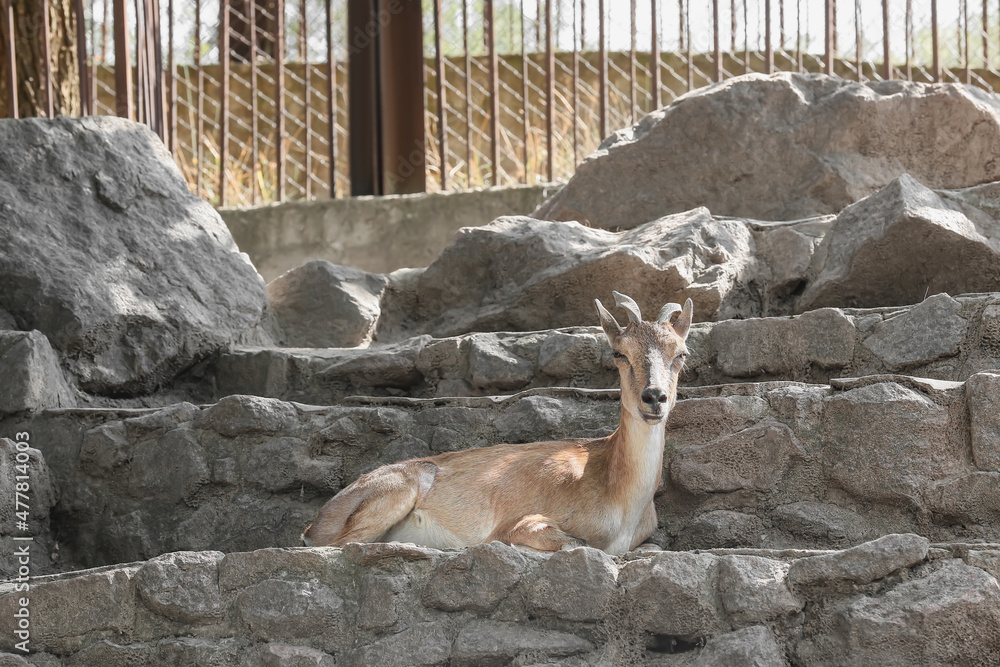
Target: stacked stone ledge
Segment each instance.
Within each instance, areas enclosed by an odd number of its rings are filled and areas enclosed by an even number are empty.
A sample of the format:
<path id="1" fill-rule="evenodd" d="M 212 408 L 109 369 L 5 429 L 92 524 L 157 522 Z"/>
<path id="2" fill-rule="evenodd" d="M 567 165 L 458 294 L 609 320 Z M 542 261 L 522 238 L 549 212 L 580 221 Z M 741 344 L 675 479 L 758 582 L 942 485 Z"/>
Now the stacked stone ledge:
<path id="1" fill-rule="evenodd" d="M 430 267 L 377 275 L 315 261 L 264 286 L 213 212 L 191 195 L 150 133 L 113 119 L 0 122 L 0 223 L 27 232 L 0 240 L 0 434 L 32 433 L 33 502 L 32 655 L 0 654 L 0 664 L 479 665 L 988 665 L 1000 663 L 1000 505 L 994 497 L 1000 466 L 997 203 L 1000 108 L 995 98 L 964 87 L 886 82 L 860 85 L 820 76 L 745 77 L 696 93 L 611 138 L 534 218 L 502 218 L 483 228 L 465 230 Z M 670 417 L 653 544 L 617 559 L 589 548 L 540 555 L 495 543 L 452 552 L 401 545 L 352 545 L 342 550 L 292 548 L 322 502 L 368 469 L 407 458 L 496 443 L 607 435 L 618 422 L 617 377 L 591 304 L 614 289 L 629 292 L 649 315 L 667 300 L 693 299 L 699 317 L 679 403 Z M 21 593 L 0 583 L 0 649 L 10 650 Z M 28 247 L 33 237 L 74 238 L 85 253 Z M 0 459 L 6 485 L 17 445 L 3 442 Z M 64 220 L 37 204 L 65 193 Z M 958 140 L 914 145 L 914 126 L 926 135 Z M 95 255 L 109 260 L 87 273 Z"/>

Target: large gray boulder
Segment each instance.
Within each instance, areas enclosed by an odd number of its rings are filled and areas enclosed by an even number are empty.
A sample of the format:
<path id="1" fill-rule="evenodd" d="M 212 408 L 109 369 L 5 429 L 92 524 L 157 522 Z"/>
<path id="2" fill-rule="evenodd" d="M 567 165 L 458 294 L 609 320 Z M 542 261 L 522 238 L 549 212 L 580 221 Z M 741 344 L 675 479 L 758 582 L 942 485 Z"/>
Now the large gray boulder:
<path id="1" fill-rule="evenodd" d="M 905 171 L 934 188 L 959 188 L 999 180 L 1000 163 L 993 159 L 1000 149 L 1000 100 L 979 89 L 955 84 L 924 84 L 896 81 L 858 83 L 818 74 L 783 73 L 767 76 L 753 73 L 695 91 L 608 138 L 599 149 L 582 163 L 566 186 L 532 213 L 535 217 L 554 220 L 575 220 L 606 229 L 627 229 L 662 216 L 705 205 L 715 214 L 773 220 L 787 220 L 835 212 L 881 188 Z"/>
<path id="2" fill-rule="evenodd" d="M 10 312 L 20 329 L 44 332 L 82 388 L 98 394 L 122 395 L 145 392 L 172 379 L 179 371 L 232 342 L 260 321 L 267 304 L 263 281 L 245 255 L 241 253 L 213 207 L 193 195 L 163 144 L 144 126 L 112 118 L 0 120 L 0 254 L 0 309 Z"/>
<path id="3" fill-rule="evenodd" d="M 580 224 L 545 221 L 524 217 L 502 217 L 485 227 L 461 229 L 457 238 L 420 277 L 417 286 L 417 318 L 424 331 L 438 335 L 453 335 L 470 331 L 528 331 L 595 323 L 594 298 L 600 298 L 610 305 L 612 289 L 620 289 L 634 298 L 649 318 L 667 302 L 692 298 L 697 320 L 718 319 L 759 311 L 748 284 L 756 275 L 753 238 L 745 222 L 714 218 L 703 208 L 660 219 L 630 231 L 618 233 L 584 227 Z"/>

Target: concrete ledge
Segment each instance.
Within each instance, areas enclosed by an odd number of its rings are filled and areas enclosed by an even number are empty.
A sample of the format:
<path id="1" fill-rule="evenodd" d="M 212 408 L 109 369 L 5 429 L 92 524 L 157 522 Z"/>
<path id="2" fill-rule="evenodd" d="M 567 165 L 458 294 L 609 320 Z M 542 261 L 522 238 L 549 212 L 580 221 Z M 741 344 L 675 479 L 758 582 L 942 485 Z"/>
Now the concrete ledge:
<path id="1" fill-rule="evenodd" d="M 289 203 L 251 209 L 223 209 L 219 211 L 241 250 L 247 253 L 265 280 L 269 282 L 279 275 L 310 260 L 320 259 L 372 272 L 387 273 L 400 268 L 427 266 L 451 240 L 455 232 L 462 227 L 483 225 L 502 215 L 528 214 L 560 187 L 546 185 L 488 189 L 479 191 L 436 193 Z"/>

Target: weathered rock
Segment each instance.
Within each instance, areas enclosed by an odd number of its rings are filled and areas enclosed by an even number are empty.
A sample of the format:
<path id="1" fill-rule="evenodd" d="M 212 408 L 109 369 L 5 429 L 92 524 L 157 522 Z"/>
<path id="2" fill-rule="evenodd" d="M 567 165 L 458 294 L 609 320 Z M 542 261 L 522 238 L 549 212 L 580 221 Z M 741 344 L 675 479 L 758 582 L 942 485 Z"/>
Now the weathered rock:
<path id="1" fill-rule="evenodd" d="M 715 219 L 705 209 L 696 209 L 619 233 L 588 228 L 574 223 L 560 223 L 524 218 L 501 218 L 485 227 L 463 229 L 450 247 L 420 276 L 417 292 L 419 321 L 423 330 L 442 337 L 472 331 L 528 331 L 597 323 L 594 299 L 610 300 L 610 291 L 617 287 L 629 292 L 649 318 L 667 301 L 693 300 L 695 317 L 700 321 L 760 312 L 747 286 L 756 273 L 753 240 L 749 228 L 739 220 Z"/>
<path id="2" fill-rule="evenodd" d="M 928 490 L 929 502 L 934 513 L 948 521 L 972 524 L 988 525 L 1000 519 L 1000 497 L 996 491 L 1000 482 L 1000 472 L 987 472 L 975 471 L 937 484 Z"/>
<path id="3" fill-rule="evenodd" d="M 218 619 L 223 611 L 218 578 L 218 565 L 224 556 L 221 552 L 177 552 L 154 558 L 143 565 L 135 575 L 136 587 L 145 604 L 153 611 L 178 622 L 189 624 L 203 623 Z"/>
<path id="4" fill-rule="evenodd" d="M 441 625 L 436 623 L 424 623 L 372 643 L 348 654 L 344 664 L 350 667 L 418 667 L 445 664 L 452 654 L 452 640 Z"/>
<path id="5" fill-rule="evenodd" d="M 264 639 L 298 639 L 336 632 L 342 625 L 344 600 L 325 584 L 306 582 L 292 582 L 275 579 L 270 579 L 246 588 L 237 595 L 235 603 L 241 618 L 249 627 L 254 636 Z"/>
<path id="6" fill-rule="evenodd" d="M 846 582 L 864 584 L 883 578 L 900 569 L 912 566 L 926 558 L 930 540 L 913 534 L 896 534 L 882 537 L 833 554 L 814 556 L 797 560 L 792 563 L 787 574 L 788 583 L 794 586 L 833 586 Z"/>
<path id="7" fill-rule="evenodd" d="M 826 308 L 806 313 L 797 317 L 738 320 L 729 320 L 717 323 L 711 329 L 711 344 L 718 352 L 717 362 L 721 372 L 733 377 L 750 377 L 763 374 L 793 376 L 812 365 L 824 368 L 842 368 L 850 365 L 854 355 L 856 330 L 853 323 L 839 310 Z"/>
<path id="8" fill-rule="evenodd" d="M 721 610 L 716 606 L 714 576 L 718 560 L 715 556 L 685 552 L 662 552 L 650 558 L 628 562 L 619 572 L 619 584 L 626 592 L 635 610 L 640 627 L 646 631 L 676 637 L 686 641 L 693 641 L 716 634 L 727 628 Z"/>
<path id="9" fill-rule="evenodd" d="M 841 212 L 817 248 L 807 286 L 795 305 L 798 312 L 826 306 L 870 307 L 918 303 L 929 293 L 958 294 L 1000 290 L 1000 269 L 997 261 L 1000 245 L 996 245 L 996 219 L 982 212 L 970 218 L 955 205 L 907 175 L 902 175 L 878 192 L 848 207 Z M 893 341 L 905 336 L 905 331 L 891 327 L 872 343 L 876 350 L 887 354 L 890 362 L 904 364 L 925 345 L 935 345 L 934 351 L 941 355 L 951 349 L 951 343 L 937 342 L 930 336 L 919 338 L 928 342 L 910 344 L 894 352 Z M 949 319 L 947 300 L 941 299 L 933 313 L 935 317 Z M 939 334 L 947 341 L 954 339 L 956 324 L 951 324 Z"/>
<path id="10" fill-rule="evenodd" d="M 985 471 L 1000 471 L 1000 402 L 997 397 L 1000 396 L 1000 374 L 992 373 L 980 373 L 970 377 L 965 384 L 967 404 L 969 408 L 972 454 L 976 467 Z"/>
<path id="11" fill-rule="evenodd" d="M 718 573 L 718 587 L 723 608 L 736 625 L 763 621 L 797 612 L 803 608 L 805 602 L 791 593 L 786 580 L 789 566 L 771 559 L 754 556 L 723 556 L 719 558 Z"/>
<path id="12" fill-rule="evenodd" d="M 518 582 L 527 566 L 526 560 L 515 548 L 498 542 L 474 546 L 442 563 L 422 594 L 424 605 L 446 611 L 472 610 L 482 612 L 492 611 L 500 604 Z"/>
<path id="13" fill-rule="evenodd" d="M 802 457 L 804 453 L 791 430 L 783 424 L 775 422 L 760 424 L 702 445 L 694 445 L 678 451 L 670 464 L 670 478 L 693 494 L 730 492 L 744 489 L 766 491 L 772 489 L 786 472 L 791 458 Z"/>
<path id="14" fill-rule="evenodd" d="M 205 428 L 213 429 L 223 435 L 235 437 L 252 433 L 279 434 L 297 419 L 295 408 L 287 403 L 273 399 L 250 396 L 233 395 L 222 399 L 203 413 L 201 417 L 201 425 Z"/>
<path id="15" fill-rule="evenodd" d="M 835 505 L 806 501 L 802 501 L 776 507 L 770 516 L 775 526 L 794 534 L 810 540 L 818 540 L 823 544 L 828 543 L 855 542 L 865 534 L 865 521 L 858 513 Z"/>
<path id="16" fill-rule="evenodd" d="M 397 575 L 381 575 L 369 574 L 365 579 L 357 616 L 357 624 L 360 628 L 378 633 L 387 631 L 395 627 L 400 618 L 400 608 L 399 595 L 406 590 L 407 582 L 405 577 Z"/>
<path id="17" fill-rule="evenodd" d="M 48 466 L 41 451 L 29 446 L 29 441 L 22 438 L 16 441 L 0 437 L 0 494 L 11 501 L 0 507 L 0 577 L 11 578 L 24 575 L 23 565 L 31 575 L 36 576 L 50 572 L 54 565 L 49 558 L 55 542 L 51 531 L 50 513 L 57 500 L 57 490 Z M 16 438 L 31 433 L 12 433 Z M 31 541 L 20 541 L 26 537 L 30 537 Z"/>
<path id="18" fill-rule="evenodd" d="M 469 361 L 470 380 L 473 388 L 504 391 L 523 387 L 530 382 L 534 374 L 534 365 L 529 361 L 518 356 L 500 346 L 495 335 L 489 334 L 479 334 L 473 336 L 470 342 Z"/>
<path id="19" fill-rule="evenodd" d="M 590 642 L 574 635 L 557 631 L 528 628 L 514 624 L 483 620 L 467 624 L 460 632 L 454 643 L 451 664 L 458 666 L 490 667 L 509 664 L 510 660 L 523 653 L 533 653 L 555 658 L 577 655 L 592 650 L 593 646 Z"/>
<path id="20" fill-rule="evenodd" d="M 355 347 L 371 341 L 381 311 L 380 300 L 388 282 L 384 276 L 333 264 L 324 260 L 314 260 L 283 274 L 268 284 L 267 289 L 273 310 L 284 335 L 284 344 L 290 347 Z"/>
<path id="21" fill-rule="evenodd" d="M 879 382 L 847 391 L 830 399 L 823 413 L 825 468 L 830 480 L 845 490 L 867 499 L 906 499 L 920 504 L 923 491 L 930 481 L 943 478 L 960 469 L 960 461 L 952 450 L 948 435 L 949 410 L 921 393 L 892 382 Z"/>
<path id="22" fill-rule="evenodd" d="M 778 643 L 772 630 L 765 626 L 757 625 L 713 637 L 707 641 L 704 647 L 693 660 L 684 662 L 682 667 L 732 667 L 738 665 L 749 667 L 787 667 L 788 663 L 784 652 Z"/>
<path id="23" fill-rule="evenodd" d="M 73 391 L 67 383 L 59 365 L 59 361 L 47 338 L 40 331 L 16 332 L 0 331 L 0 375 L 4 380 L 0 387 L 0 413 L 16 413 L 22 411 L 35 411 L 47 408 L 70 407 L 77 405 Z"/>
<path id="24" fill-rule="evenodd" d="M 726 548 L 746 546 L 755 546 L 760 545 L 764 526 L 763 521 L 758 517 L 733 510 L 711 510 L 697 515 L 681 530 L 674 548 L 682 549 L 705 548 Z"/>
<path id="25" fill-rule="evenodd" d="M 276 643 L 268 643 L 261 650 L 260 659 L 262 667 L 336 667 L 336 661 L 334 657 L 326 653 L 310 647 Z"/>
<path id="26" fill-rule="evenodd" d="M 223 222 L 211 206 L 192 194 L 166 149 L 145 126 L 106 116 L 82 118 L 4 120 L 0 126 L 0 225 L 6 230 L 0 239 L 0 307 L 10 312 L 23 328 L 43 332 L 84 389 L 95 393 L 117 395 L 148 391 L 171 380 L 178 372 L 233 341 L 261 320 L 267 303 L 263 281 L 246 256 L 240 253 Z"/>
<path id="27" fill-rule="evenodd" d="M 577 621 L 598 621 L 606 615 L 613 596 L 616 592 L 617 568 L 612 557 L 602 551 L 587 547 L 581 547 L 554 553 L 542 565 L 532 587 L 531 606 L 539 612 L 553 614 L 562 619 Z"/>
<path id="28" fill-rule="evenodd" d="M 902 583 L 882 596 L 865 597 L 849 606 L 843 616 L 846 626 L 843 665 L 883 665 L 887 667 L 950 664 L 985 665 L 1000 662 L 1000 587 L 992 576 L 977 568 L 970 567 L 958 561 L 953 561 L 925 578 Z"/>
<path id="29" fill-rule="evenodd" d="M 663 110 L 654 111 L 632 127 L 615 133 L 581 164 L 567 185 L 533 212 L 534 217 L 553 220 L 577 220 L 596 227 L 628 229 L 658 217 L 705 205 L 717 214 L 772 220 L 791 220 L 824 213 L 836 213 L 907 172 L 935 188 L 961 188 L 1000 179 L 1000 166 L 990 160 L 1000 149 L 1000 103 L 992 96 L 972 87 L 887 81 L 862 84 L 817 74 L 782 73 L 769 76 L 753 74 L 735 78 L 684 96 Z"/>
<path id="30" fill-rule="evenodd" d="M 925 364 L 939 358 L 956 355 L 966 334 L 967 322 L 957 315 L 962 305 L 946 294 L 938 294 L 928 298 L 899 316 L 876 324 L 864 342 L 865 346 L 883 361 L 889 370 L 896 371 L 918 364 Z"/>

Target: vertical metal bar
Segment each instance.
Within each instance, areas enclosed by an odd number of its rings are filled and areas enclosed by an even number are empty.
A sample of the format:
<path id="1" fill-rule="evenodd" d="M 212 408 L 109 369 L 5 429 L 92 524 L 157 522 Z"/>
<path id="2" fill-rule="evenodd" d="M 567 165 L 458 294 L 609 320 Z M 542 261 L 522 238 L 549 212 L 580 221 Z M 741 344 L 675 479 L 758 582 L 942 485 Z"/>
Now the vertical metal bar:
<path id="1" fill-rule="evenodd" d="M 196 185 L 196 192 L 201 197 L 203 193 L 203 182 L 204 162 L 203 158 L 204 126 L 204 74 L 202 62 L 201 23 L 201 0 L 194 0 L 195 4 L 194 49 L 194 65 L 196 72 L 196 111 L 195 144 L 195 157 L 197 167 L 195 171 Z"/>
<path id="2" fill-rule="evenodd" d="M 110 22 L 109 17 L 109 7 L 111 3 L 111 0 L 102 0 L 103 4 L 103 21 L 101 25 L 101 60 L 102 64 L 107 64 L 107 28 Z"/>
<path id="3" fill-rule="evenodd" d="M 521 29 L 522 83 L 522 119 L 523 155 L 523 181 L 526 185 L 529 181 L 528 159 L 529 119 L 528 113 L 529 107 L 529 89 L 528 56 L 526 46 L 525 18 L 523 11 L 523 0 L 521 0 L 521 14 L 520 25 Z M 470 186 L 471 188 L 471 151 L 470 126 L 471 122 L 469 112 L 471 97 L 469 82 L 469 61 L 467 35 L 467 24 L 464 20 L 463 14 L 463 22 L 465 27 L 466 75 L 466 138 L 468 155 Z M 463 0 L 463 13 L 467 3 Z"/>
<path id="4" fill-rule="evenodd" d="M 686 8 L 684 23 L 681 30 L 686 34 L 686 42 L 687 80 L 687 90 L 690 91 L 694 89 L 693 56 L 691 40 L 690 17 L 690 1 Z"/>
<path id="5" fill-rule="evenodd" d="M 888 0 L 882 0 L 882 6 L 883 28 L 883 78 L 888 80 L 893 78 L 893 73 L 891 59 L 890 48 L 889 17 Z"/>
<path id="6" fill-rule="evenodd" d="M 433 18 L 434 28 L 435 58 L 438 133 L 440 168 L 440 190 L 447 190 L 447 154 L 446 110 L 446 88 L 444 84 L 445 71 L 442 50 L 441 14 L 442 10 L 442 0 L 434 0 Z"/>
<path id="7" fill-rule="evenodd" d="M 837 0 L 830 0 L 831 24 L 831 31 L 832 49 L 835 56 L 838 50 L 838 34 L 836 16 L 837 18 L 837 8 L 836 10 Z"/>
<path id="8" fill-rule="evenodd" d="M 495 27 L 494 4 L 493 0 L 484 0 L 484 25 L 487 44 L 489 67 L 489 89 L 490 118 L 489 123 L 490 135 L 491 185 L 495 186 L 499 185 L 499 125 L 498 121 L 499 111 L 498 66 L 495 38 Z"/>
<path id="9" fill-rule="evenodd" d="M 599 28 L 598 32 L 599 38 L 598 66 L 599 70 L 599 136 L 602 141 L 607 136 L 608 130 L 607 105 L 607 90 L 608 76 L 607 55 L 605 35 L 605 17 L 604 0 L 598 0 L 599 19 L 598 20 Z"/>
<path id="10" fill-rule="evenodd" d="M 650 71 L 651 73 L 651 111 L 659 108 L 660 104 L 660 55 L 658 29 L 657 14 L 657 0 L 650 0 L 651 8 L 651 31 L 652 35 Z"/>
<path id="11" fill-rule="evenodd" d="M 231 56 L 230 39 L 230 0 L 220 0 L 221 13 L 218 39 L 219 49 L 221 95 L 220 108 L 220 144 L 219 181 L 219 201 L 221 206 L 226 206 L 228 198 L 227 193 L 228 180 L 227 173 L 229 158 L 229 103 L 230 81 L 230 60 Z"/>
<path id="12" fill-rule="evenodd" d="M 8 91 L 8 113 L 10 118 L 19 118 L 17 87 L 14 16 L 11 0 L 0 0 L 0 25 L 4 32 L 4 41 L 5 47 L 3 55 L 6 62 L 7 85 Z"/>
<path id="13" fill-rule="evenodd" d="M 855 38 L 856 78 L 859 82 L 863 80 L 863 65 L 861 16 L 860 0 L 855 0 Z"/>
<path id="14" fill-rule="evenodd" d="M 772 15 L 771 6 L 771 0 L 765 0 L 765 73 L 769 75 L 774 73 L 774 56 L 773 52 L 771 19 Z"/>
<path id="15" fill-rule="evenodd" d="M 932 40 L 932 69 L 934 82 L 939 82 L 941 79 L 941 74 L 939 46 L 938 21 L 937 6 L 937 0 L 931 0 Z"/>
<path id="16" fill-rule="evenodd" d="M 464 98 L 466 161 L 467 180 L 466 187 L 472 188 L 472 158 L 473 154 L 471 108 L 472 93 L 471 80 L 471 57 L 469 47 L 468 0 L 462 0 L 463 45 L 464 57 L 464 76 L 465 94 Z M 524 27 L 523 0 L 521 6 L 522 67 L 524 104 L 524 116 L 525 166 L 527 162 L 527 123 L 526 119 L 527 107 L 527 58 L 524 47 Z"/>
<path id="17" fill-rule="evenodd" d="M 797 0 L 796 7 L 796 57 L 797 71 L 800 73 L 804 71 L 804 63 L 802 47 L 801 4 L 801 0 Z"/>
<path id="18" fill-rule="evenodd" d="M 88 95 L 89 105 L 88 112 L 91 116 L 96 114 L 97 87 L 96 85 L 97 73 L 97 21 L 95 9 L 95 0 L 89 0 L 90 4 L 91 19 L 90 32 L 90 55 L 88 73 Z M 107 15 L 108 0 L 102 0 L 105 13 Z M 106 31 L 106 27 L 102 25 L 102 31 Z"/>
<path id="19" fill-rule="evenodd" d="M 276 25 L 275 62 L 276 72 L 275 76 L 276 150 L 276 200 L 280 202 L 285 200 L 286 149 L 285 144 L 286 133 L 285 112 L 285 75 L 284 66 L 286 35 L 285 12 L 285 0 L 277 0 L 276 7 Z"/>
<path id="20" fill-rule="evenodd" d="M 636 18 L 636 0 L 630 0 L 630 35 L 631 39 L 630 44 L 630 66 L 629 78 L 630 122 L 634 123 L 636 119 L 636 39 L 637 35 Z"/>
<path id="21" fill-rule="evenodd" d="M 731 11 L 730 18 L 730 26 L 731 30 L 730 37 L 730 54 L 735 55 L 737 48 L 736 36 L 737 32 L 736 4 L 736 0 L 730 0 L 730 7 Z"/>
<path id="22" fill-rule="evenodd" d="M 552 39 L 552 0 L 545 0 L 546 42 L 546 144 L 547 156 L 546 160 L 547 168 L 547 181 L 551 183 L 554 179 L 554 110 L 554 55 Z"/>
<path id="23" fill-rule="evenodd" d="M 90 114 L 90 89 L 88 76 L 87 35 L 83 0 L 73 0 L 73 11 L 75 16 L 76 26 L 77 52 L 80 93 L 80 116 Z"/>
<path id="24" fill-rule="evenodd" d="M 749 24 L 748 17 L 748 0 L 742 0 L 743 12 L 744 59 L 744 74 L 749 73 L 751 68 L 750 67 L 749 34 L 748 29 Z"/>
<path id="25" fill-rule="evenodd" d="M 969 27 L 968 4 L 968 0 L 962 0 L 961 6 L 962 10 L 962 16 L 963 32 L 962 30 L 963 44 L 964 76 L 964 82 L 967 84 L 971 83 L 971 73 L 969 47 Z"/>
<path id="26" fill-rule="evenodd" d="M 333 38 L 332 24 L 333 20 L 331 0 L 325 0 L 324 8 L 325 12 L 324 18 L 325 28 L 327 63 L 328 68 L 327 77 L 327 107 L 326 111 L 328 124 L 328 160 L 329 164 L 328 175 L 330 199 L 337 197 L 336 187 L 337 134 L 336 130 L 337 116 L 337 108 L 336 97 L 338 89 L 337 84 L 337 72 Z"/>
<path id="27" fill-rule="evenodd" d="M 906 0 L 905 19 L 905 76 L 908 81 L 913 81 L 911 56 L 912 50 L 912 0 Z"/>
<path id="28" fill-rule="evenodd" d="M 785 21 L 784 0 L 779 0 L 779 50 L 784 51 L 786 43 Z"/>
<path id="29" fill-rule="evenodd" d="M 988 22 L 988 13 L 987 0 L 983 0 L 982 7 L 982 42 L 983 64 L 984 69 L 989 68 L 988 34 L 989 29 Z"/>
<path id="30" fill-rule="evenodd" d="M 151 108 L 156 125 L 157 131 L 162 141 L 166 144 L 169 138 L 169 130 L 165 114 L 167 99 L 163 64 L 161 18 L 159 0 L 147 0 L 147 10 L 151 17 L 147 25 L 147 33 L 150 44 L 148 51 L 151 62 L 150 67 Z"/>
<path id="31" fill-rule="evenodd" d="M 115 58 L 116 94 L 116 115 L 134 121 L 134 103 L 132 83 L 132 77 L 127 27 L 128 25 L 126 0 L 114 0 L 114 36 Z"/>
<path id="32" fill-rule="evenodd" d="M 678 15 L 679 37 L 678 50 L 682 52 L 685 50 L 685 28 L 684 30 L 685 21 L 684 0 L 678 0 Z"/>
<path id="33" fill-rule="evenodd" d="M 308 33 L 309 27 L 306 1 L 302 0 L 300 7 L 299 28 L 300 50 L 300 56 L 303 67 L 304 103 L 304 129 L 305 135 L 304 139 L 305 149 L 304 161 L 305 179 L 305 199 L 312 199 L 313 160 L 312 149 L 312 92 L 311 69 L 308 54 Z"/>
<path id="34" fill-rule="evenodd" d="M 825 44 L 824 63 L 825 73 L 829 75 L 833 75 L 833 10 L 834 12 L 833 0 L 825 0 L 826 5 L 825 17 L 824 21 L 825 25 Z"/>
<path id="35" fill-rule="evenodd" d="M 251 94 L 251 156 L 250 160 L 252 189 L 252 203 L 257 206 L 260 202 L 260 180 L 257 173 L 261 170 L 259 126 L 259 90 L 258 67 L 257 0 L 248 0 L 246 5 L 248 13 L 249 29 L 249 55 Z"/>
<path id="36" fill-rule="evenodd" d="M 573 47 L 572 94 L 572 132 L 573 166 L 574 171 L 578 161 L 578 143 L 579 105 L 579 48 L 576 31 L 577 23 L 577 0 L 573 0 Z"/>
<path id="37" fill-rule="evenodd" d="M 722 81 L 722 71 L 719 20 L 719 0 L 712 0 L 713 8 L 713 38 L 714 50 L 713 54 L 714 66 L 714 81 L 718 82 Z"/>
<path id="38" fill-rule="evenodd" d="M 175 156 L 179 156 L 178 135 L 178 116 L 177 112 L 178 100 L 177 77 L 177 64 L 175 60 L 174 47 L 174 0 L 168 0 L 168 55 L 169 77 L 169 101 L 168 105 L 169 119 L 169 145 Z"/>
<path id="39" fill-rule="evenodd" d="M 44 79 L 43 88 L 46 102 L 44 106 L 47 118 L 54 118 L 54 94 L 52 78 L 51 47 L 51 36 L 49 16 L 49 0 L 41 0 L 40 7 L 42 18 L 42 42 L 41 47 L 43 62 L 42 72 Z"/>
<path id="40" fill-rule="evenodd" d="M 148 123 L 148 117 L 145 106 L 146 100 L 145 80 L 146 68 L 148 62 L 145 55 L 145 41 L 142 36 L 144 19 L 144 12 L 139 0 L 135 0 L 134 6 L 136 17 L 136 100 L 137 105 L 136 116 L 136 121 L 140 123 Z"/>

